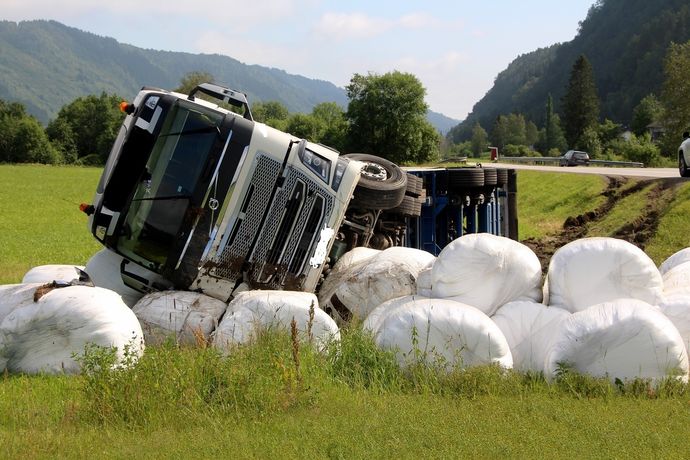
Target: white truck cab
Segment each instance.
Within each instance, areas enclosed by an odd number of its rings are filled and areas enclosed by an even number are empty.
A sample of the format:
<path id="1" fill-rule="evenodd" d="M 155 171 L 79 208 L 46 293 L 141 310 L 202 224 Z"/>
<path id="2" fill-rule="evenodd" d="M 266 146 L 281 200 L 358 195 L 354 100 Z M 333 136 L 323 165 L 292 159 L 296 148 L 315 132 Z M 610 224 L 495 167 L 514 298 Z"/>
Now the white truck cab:
<path id="1" fill-rule="evenodd" d="M 122 257 L 120 272 L 124 283 L 141 292 L 174 288 L 200 291 L 223 300 L 230 298 L 234 289 L 242 283 L 254 288 L 314 291 L 336 240 L 339 252 L 368 243 L 377 217 L 383 208 L 393 208 L 401 203 L 405 192 L 406 176 L 396 165 L 374 156 L 363 162 L 254 121 L 244 94 L 217 85 L 204 83 L 187 95 L 144 86 L 131 104 L 120 106 L 127 114 L 110 154 L 91 205 L 85 207 L 91 232 L 99 242 Z M 368 181 L 385 200 L 369 205 L 360 200 L 355 212 L 347 215 L 355 189 Z M 195 96 L 199 91 L 220 101 L 218 105 Z M 231 111 L 227 104 L 234 106 L 242 113 Z"/>

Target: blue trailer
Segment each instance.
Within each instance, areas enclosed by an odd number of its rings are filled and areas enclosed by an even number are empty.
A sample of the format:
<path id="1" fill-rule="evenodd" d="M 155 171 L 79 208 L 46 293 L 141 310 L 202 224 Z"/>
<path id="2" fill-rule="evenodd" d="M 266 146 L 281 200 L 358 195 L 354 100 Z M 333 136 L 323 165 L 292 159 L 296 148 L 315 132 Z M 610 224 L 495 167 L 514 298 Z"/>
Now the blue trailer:
<path id="1" fill-rule="evenodd" d="M 516 172 L 512 169 L 503 169 L 476 167 L 474 168 L 407 168 L 407 173 L 415 176 L 423 181 L 424 195 L 419 215 L 407 217 L 407 228 L 404 246 L 422 249 L 436 256 L 451 241 L 465 234 L 472 233 L 489 233 L 517 240 Z"/>

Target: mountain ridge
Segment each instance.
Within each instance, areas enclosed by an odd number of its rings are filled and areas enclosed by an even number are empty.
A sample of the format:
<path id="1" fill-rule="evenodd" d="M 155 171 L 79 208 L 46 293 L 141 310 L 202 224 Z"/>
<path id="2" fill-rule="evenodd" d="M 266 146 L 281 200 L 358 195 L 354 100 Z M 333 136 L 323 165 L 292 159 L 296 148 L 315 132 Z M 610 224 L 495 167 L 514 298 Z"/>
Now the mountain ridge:
<path id="1" fill-rule="evenodd" d="M 229 56 L 217 54 L 204 54 L 146 49 L 119 42 L 113 38 L 88 32 L 51 20 L 39 20 L 15 22 L 2 20 L 0 24 L 0 99 L 21 103 L 44 124 L 55 117 L 60 108 L 78 97 L 104 92 L 130 98 L 144 85 L 171 89 L 179 86 L 180 79 L 187 73 L 198 71 L 212 74 L 217 82 L 246 93 L 250 102 L 276 100 L 284 104 L 290 112 L 308 113 L 317 104 L 323 102 L 337 102 L 342 108 L 347 106 L 346 91 L 330 82 L 289 73 L 282 69 L 243 63 Z M 443 135 L 460 121 L 430 110 L 427 118 Z"/>

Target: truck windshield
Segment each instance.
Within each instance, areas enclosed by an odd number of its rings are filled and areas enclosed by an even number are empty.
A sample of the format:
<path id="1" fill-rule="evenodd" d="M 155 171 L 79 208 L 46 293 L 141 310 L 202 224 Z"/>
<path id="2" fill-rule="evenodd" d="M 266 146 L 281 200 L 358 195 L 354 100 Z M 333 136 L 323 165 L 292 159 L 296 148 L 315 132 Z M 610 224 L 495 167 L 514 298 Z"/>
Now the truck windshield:
<path id="1" fill-rule="evenodd" d="M 137 185 L 118 240 L 118 250 L 124 255 L 156 271 L 165 264 L 190 207 L 193 194 L 215 143 L 220 135 L 220 127 L 224 115 L 180 99 L 168 113 L 156 140 L 141 180 Z"/>

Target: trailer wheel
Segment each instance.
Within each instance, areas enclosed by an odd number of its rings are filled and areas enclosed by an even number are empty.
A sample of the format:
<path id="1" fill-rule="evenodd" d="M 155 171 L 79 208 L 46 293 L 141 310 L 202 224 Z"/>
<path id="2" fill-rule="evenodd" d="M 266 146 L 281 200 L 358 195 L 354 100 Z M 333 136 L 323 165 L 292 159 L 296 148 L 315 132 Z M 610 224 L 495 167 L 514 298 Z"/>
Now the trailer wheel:
<path id="1" fill-rule="evenodd" d="M 484 175 L 484 170 L 481 168 L 454 168 L 448 170 L 449 174 L 449 186 L 452 188 L 466 188 L 483 187 L 485 182 Z"/>
<path id="2" fill-rule="evenodd" d="M 389 209 L 397 207 L 402 201 L 406 191 L 407 183 L 407 175 L 395 164 L 385 159 L 373 155 L 359 154 L 346 154 L 344 157 L 365 163 L 351 203 L 354 207 L 368 209 Z"/>
<path id="3" fill-rule="evenodd" d="M 499 187 L 503 187 L 507 184 L 508 180 L 508 170 L 503 168 L 499 168 L 501 169 L 497 169 L 497 181 L 496 185 Z"/>

